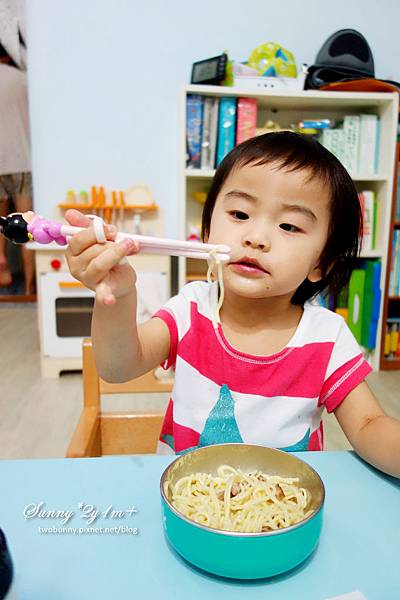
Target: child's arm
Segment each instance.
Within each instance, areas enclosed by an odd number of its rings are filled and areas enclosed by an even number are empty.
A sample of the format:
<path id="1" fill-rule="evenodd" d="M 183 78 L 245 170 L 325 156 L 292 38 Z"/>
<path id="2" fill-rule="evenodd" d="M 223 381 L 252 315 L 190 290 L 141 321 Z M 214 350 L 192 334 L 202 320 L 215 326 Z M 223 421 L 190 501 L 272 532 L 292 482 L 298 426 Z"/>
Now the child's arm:
<path id="1" fill-rule="evenodd" d="M 71 274 L 88 288 L 96 292 L 92 321 L 92 329 L 93 347 L 97 370 L 102 378 L 111 382 L 123 382 L 139 376 L 162 363 L 169 356 L 170 336 L 168 326 L 160 319 L 156 318 L 152 319 L 138 328 L 136 321 L 137 308 L 136 275 L 134 270 L 127 262 L 121 261 L 127 254 L 136 254 L 140 249 L 131 239 L 115 244 L 116 228 L 111 226 L 106 226 L 107 243 L 99 244 L 86 216 L 74 210 L 66 212 L 66 218 L 69 224 L 87 228 L 71 238 L 66 253 L 66 258 Z"/>
<path id="2" fill-rule="evenodd" d="M 400 421 L 386 415 L 370 390 L 365 380 L 354 388 L 334 411 L 336 417 L 340 425 L 356 452 L 369 463 L 381 470 L 396 477 L 400 477 Z"/>
<path id="3" fill-rule="evenodd" d="M 136 289 L 131 295 L 118 299 L 113 306 L 105 306 L 100 302 L 96 301 L 93 313 L 92 324 L 92 334 L 94 355 L 97 369 L 102 379 L 115 383 L 124 382 L 139 376 L 158 366 L 168 358 L 170 346 L 170 334 L 167 325 L 160 318 L 153 318 L 137 327 L 136 318 Z"/>

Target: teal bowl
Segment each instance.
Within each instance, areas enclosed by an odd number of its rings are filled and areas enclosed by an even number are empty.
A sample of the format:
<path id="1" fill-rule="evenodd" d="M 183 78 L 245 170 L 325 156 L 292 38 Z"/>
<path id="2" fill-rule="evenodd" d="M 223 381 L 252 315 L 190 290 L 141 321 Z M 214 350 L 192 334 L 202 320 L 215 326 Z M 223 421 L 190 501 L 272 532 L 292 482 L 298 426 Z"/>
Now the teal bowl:
<path id="1" fill-rule="evenodd" d="M 186 560 L 200 569 L 219 576 L 238 579 L 256 579 L 270 577 L 283 573 L 301 564 L 314 550 L 318 543 L 321 531 L 325 491 L 323 483 L 317 472 L 306 463 L 293 455 L 282 451 L 262 446 L 245 444 L 222 444 L 209 446 L 191 451 L 177 458 L 164 470 L 160 484 L 164 529 L 166 537 L 172 547 Z M 309 508 L 313 510 L 312 514 L 295 525 L 275 531 L 259 533 L 243 533 L 223 531 L 199 524 L 189 519 L 173 507 L 171 500 L 170 485 L 174 485 L 180 478 L 196 472 L 206 472 L 216 476 L 218 467 L 224 464 L 249 472 L 259 470 L 267 474 L 299 478 L 299 485 L 311 492 L 311 500 Z"/>

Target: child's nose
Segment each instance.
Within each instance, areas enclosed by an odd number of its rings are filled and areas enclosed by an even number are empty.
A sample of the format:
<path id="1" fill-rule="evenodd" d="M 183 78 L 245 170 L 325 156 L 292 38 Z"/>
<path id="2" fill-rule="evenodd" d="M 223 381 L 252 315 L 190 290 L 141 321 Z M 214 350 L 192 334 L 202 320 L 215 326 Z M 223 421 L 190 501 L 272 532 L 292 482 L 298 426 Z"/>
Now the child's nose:
<path id="1" fill-rule="evenodd" d="M 255 235 L 248 236 L 244 238 L 244 246 L 263 251 L 269 251 L 271 246 L 270 241 L 266 235 L 259 236 L 261 235 L 253 234 Z"/>

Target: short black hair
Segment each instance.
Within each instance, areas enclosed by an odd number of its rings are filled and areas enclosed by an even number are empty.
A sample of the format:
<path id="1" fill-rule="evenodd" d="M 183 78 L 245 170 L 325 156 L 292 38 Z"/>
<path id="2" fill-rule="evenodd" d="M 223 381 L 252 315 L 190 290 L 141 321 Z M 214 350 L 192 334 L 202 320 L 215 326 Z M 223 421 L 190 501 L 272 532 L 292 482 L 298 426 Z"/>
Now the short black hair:
<path id="1" fill-rule="evenodd" d="M 203 240 L 209 237 L 212 214 L 218 195 L 229 175 L 234 169 L 247 165 L 259 166 L 269 163 L 287 171 L 295 171 L 304 170 L 309 172 L 310 177 L 317 177 L 330 188 L 330 221 L 327 240 L 321 255 L 320 264 L 323 279 L 314 283 L 306 279 L 295 291 L 290 301 L 294 304 L 300 305 L 320 292 L 337 294 L 348 282 L 361 248 L 362 230 L 362 216 L 357 190 L 348 172 L 338 159 L 311 136 L 288 131 L 280 131 L 265 134 L 250 139 L 235 147 L 223 160 L 217 169 L 203 209 L 202 222 L 202 232 Z"/>

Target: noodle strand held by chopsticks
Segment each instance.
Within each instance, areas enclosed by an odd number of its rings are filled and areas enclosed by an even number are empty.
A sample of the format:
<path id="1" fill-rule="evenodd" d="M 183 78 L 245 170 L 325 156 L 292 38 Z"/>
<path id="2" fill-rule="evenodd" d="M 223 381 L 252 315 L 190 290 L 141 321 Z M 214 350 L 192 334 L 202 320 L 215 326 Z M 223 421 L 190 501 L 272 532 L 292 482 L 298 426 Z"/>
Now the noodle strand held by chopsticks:
<path id="1" fill-rule="evenodd" d="M 216 313 L 212 315 L 213 325 L 216 330 L 220 321 L 219 313 L 224 300 L 224 287 L 222 271 L 222 265 L 221 261 L 218 257 L 218 250 L 211 250 L 209 253 L 208 269 L 207 274 L 207 280 L 210 285 L 212 282 L 211 276 L 215 266 L 217 266 L 217 276 L 219 288 L 219 296 L 216 308 Z"/>
<path id="2" fill-rule="evenodd" d="M 171 504 L 185 516 L 197 523 L 222 530 L 249 533 L 263 532 L 281 529 L 298 523 L 314 512 L 306 507 L 310 506 L 311 494 L 304 488 L 298 486 L 298 478 L 286 478 L 275 475 L 267 475 L 259 471 L 249 474 L 228 465 L 223 465 L 218 468 L 216 477 L 206 473 L 196 473 L 181 478 L 173 485 L 169 484 L 172 495 Z"/>

